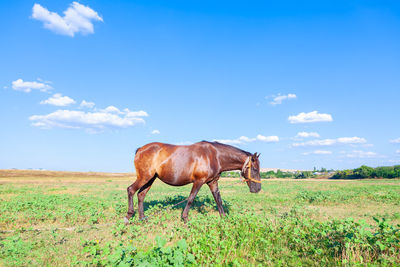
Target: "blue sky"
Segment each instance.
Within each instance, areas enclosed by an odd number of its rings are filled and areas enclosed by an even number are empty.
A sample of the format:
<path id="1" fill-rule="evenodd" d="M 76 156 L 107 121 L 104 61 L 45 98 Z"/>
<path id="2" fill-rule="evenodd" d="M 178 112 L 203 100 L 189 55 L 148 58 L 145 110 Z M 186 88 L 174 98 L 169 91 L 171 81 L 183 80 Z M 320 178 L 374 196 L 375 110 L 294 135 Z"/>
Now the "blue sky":
<path id="1" fill-rule="evenodd" d="M 0 141 L 0 168 L 39 168 L 60 170 L 133 172 L 133 156 L 136 148 L 152 141 L 185 144 L 202 140 L 218 140 L 232 144 L 251 152 L 261 152 L 261 166 L 292 169 L 333 168 L 338 169 L 358 167 L 362 164 L 374 166 L 400 164 L 400 128 L 399 123 L 400 75 L 400 4 L 394 1 L 189 1 L 15 1 L 0 2 L 0 74 Z"/>

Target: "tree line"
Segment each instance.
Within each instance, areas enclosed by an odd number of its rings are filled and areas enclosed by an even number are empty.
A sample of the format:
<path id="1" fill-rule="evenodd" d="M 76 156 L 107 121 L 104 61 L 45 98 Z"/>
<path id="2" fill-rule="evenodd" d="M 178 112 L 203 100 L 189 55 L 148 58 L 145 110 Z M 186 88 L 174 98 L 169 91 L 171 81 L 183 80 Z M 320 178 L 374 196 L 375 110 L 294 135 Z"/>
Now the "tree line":
<path id="1" fill-rule="evenodd" d="M 385 166 L 373 168 L 368 166 L 362 165 L 361 167 L 354 169 L 348 169 L 340 171 L 338 171 L 333 175 L 332 179 L 355 179 L 376 178 L 400 178 L 400 165 L 390 166 Z"/>

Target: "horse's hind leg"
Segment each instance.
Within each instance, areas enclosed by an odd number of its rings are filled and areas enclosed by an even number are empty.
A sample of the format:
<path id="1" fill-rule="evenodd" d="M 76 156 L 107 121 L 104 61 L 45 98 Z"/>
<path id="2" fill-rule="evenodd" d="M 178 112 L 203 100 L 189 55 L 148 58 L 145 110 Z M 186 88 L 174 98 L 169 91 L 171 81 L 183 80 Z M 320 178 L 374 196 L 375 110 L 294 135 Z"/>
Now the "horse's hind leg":
<path id="1" fill-rule="evenodd" d="M 144 213 L 143 202 L 145 197 L 147 193 L 150 189 L 153 183 L 156 178 L 156 176 L 154 177 L 142 187 L 140 189 L 138 193 L 138 205 L 139 219 L 143 219 L 144 217 Z"/>
<path id="2" fill-rule="evenodd" d="M 219 181 L 215 180 L 209 183 L 208 184 L 209 188 L 212 193 L 218 208 L 218 210 L 220 214 L 220 216 L 225 216 L 225 213 L 223 209 L 222 200 L 220 194 L 220 192 L 218 186 L 218 182 Z"/>
<path id="3" fill-rule="evenodd" d="M 126 224 L 129 223 L 129 219 L 133 216 L 134 212 L 133 205 L 133 196 L 140 187 L 138 185 L 139 183 L 139 179 L 137 179 L 134 183 L 127 188 L 128 198 L 128 210 L 127 215 L 124 219 L 124 220 Z"/>
<path id="4" fill-rule="evenodd" d="M 191 204 L 192 206 L 193 201 L 201 187 L 204 183 L 205 182 L 201 182 L 197 181 L 196 183 L 195 181 L 191 190 L 191 192 L 187 200 L 187 203 L 184 210 L 182 214 L 182 218 L 186 224 L 187 220 L 188 214 Z"/>
<path id="5" fill-rule="evenodd" d="M 132 217 L 134 213 L 133 202 L 133 196 L 136 192 L 138 190 L 144 186 L 147 182 L 153 178 L 153 176 L 151 176 L 145 179 L 142 179 L 142 176 L 138 176 L 138 177 L 134 183 L 127 188 L 128 198 L 128 210 L 127 215 L 124 219 L 124 220 L 126 224 L 128 223 L 130 218 Z"/>

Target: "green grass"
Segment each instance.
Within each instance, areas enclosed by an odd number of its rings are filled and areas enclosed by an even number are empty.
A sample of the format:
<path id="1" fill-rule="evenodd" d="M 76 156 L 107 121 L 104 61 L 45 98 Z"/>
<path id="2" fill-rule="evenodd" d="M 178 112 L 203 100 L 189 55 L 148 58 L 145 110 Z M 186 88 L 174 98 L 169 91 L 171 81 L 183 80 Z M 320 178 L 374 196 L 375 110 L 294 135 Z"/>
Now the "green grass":
<path id="1" fill-rule="evenodd" d="M 201 189 L 189 214 L 190 222 L 185 225 L 179 218 L 185 203 L 162 212 L 167 208 L 187 197 L 191 186 L 173 187 L 157 181 L 145 198 L 145 215 L 149 216 L 147 221 L 138 221 L 136 214 L 130 225 L 126 226 L 121 221 L 127 210 L 126 187 L 132 182 L 127 178 L 104 177 L 100 178 L 76 177 L 72 178 L 58 177 L 52 179 L 36 177 L 24 177 L 0 180 L 0 231 L 0 266 L 43 265 L 118 265 L 122 266 L 135 265 L 159 266 L 174 265 L 222 265 L 237 266 L 249 265 L 337 265 L 371 264 L 376 265 L 400 265 L 400 180 L 359 180 L 355 181 L 305 180 L 264 180 L 261 193 L 251 194 L 245 184 L 234 184 L 237 180 L 230 179 L 219 182 L 225 210 L 229 214 L 224 218 L 220 218 L 207 185 Z"/>

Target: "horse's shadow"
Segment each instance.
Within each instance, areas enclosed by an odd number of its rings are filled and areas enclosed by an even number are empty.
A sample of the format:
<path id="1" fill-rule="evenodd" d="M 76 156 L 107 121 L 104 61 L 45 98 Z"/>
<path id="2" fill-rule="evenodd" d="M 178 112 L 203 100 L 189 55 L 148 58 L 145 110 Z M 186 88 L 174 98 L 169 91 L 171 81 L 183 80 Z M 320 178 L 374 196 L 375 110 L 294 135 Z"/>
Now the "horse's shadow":
<path id="1" fill-rule="evenodd" d="M 186 205 L 187 202 L 182 200 L 188 199 L 186 197 L 180 195 L 171 197 L 169 196 L 164 199 L 160 200 L 152 200 L 148 202 L 144 201 L 144 209 L 145 211 L 151 208 L 157 207 L 161 209 L 167 209 L 169 208 L 174 210 L 179 209 L 183 209 Z M 206 207 L 210 207 L 218 212 L 218 209 L 215 201 L 212 197 L 208 196 L 197 196 L 194 200 L 190 208 L 191 210 L 193 209 L 202 214 L 207 213 Z M 224 208 L 225 213 L 229 214 L 231 204 L 227 201 L 222 200 L 223 210 Z M 184 202 L 177 205 L 175 205 L 182 201 Z"/>

